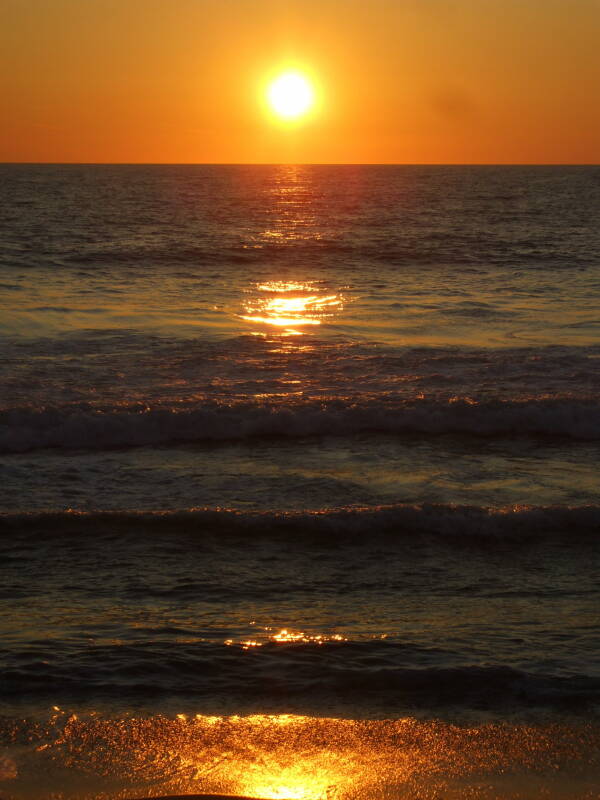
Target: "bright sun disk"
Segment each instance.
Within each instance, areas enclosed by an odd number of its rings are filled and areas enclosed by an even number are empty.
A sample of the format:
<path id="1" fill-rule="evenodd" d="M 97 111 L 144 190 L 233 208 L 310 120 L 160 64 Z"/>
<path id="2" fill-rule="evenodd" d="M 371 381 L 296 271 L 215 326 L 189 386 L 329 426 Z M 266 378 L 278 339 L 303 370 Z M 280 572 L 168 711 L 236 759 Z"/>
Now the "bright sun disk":
<path id="1" fill-rule="evenodd" d="M 275 79 L 269 86 L 267 92 L 267 98 L 270 106 L 276 115 L 285 119 L 291 119 L 296 118 L 309 111 L 314 103 L 314 92 L 312 86 L 304 76 L 296 72 L 286 72 Z"/>

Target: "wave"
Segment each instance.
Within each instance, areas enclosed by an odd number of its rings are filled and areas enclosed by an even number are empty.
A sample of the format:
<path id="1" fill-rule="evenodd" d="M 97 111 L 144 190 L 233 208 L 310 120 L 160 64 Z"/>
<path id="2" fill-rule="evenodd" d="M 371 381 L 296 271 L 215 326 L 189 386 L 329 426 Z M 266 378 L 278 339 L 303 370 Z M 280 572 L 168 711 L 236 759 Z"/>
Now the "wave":
<path id="1" fill-rule="evenodd" d="M 314 537 L 372 539 L 379 535 L 407 537 L 429 536 L 471 540 L 482 538 L 488 543 L 495 541 L 541 539 L 548 536 L 564 535 L 572 539 L 597 535 L 600 528 L 600 506 L 514 506 L 497 509 L 478 506 L 443 504 L 410 505 L 401 503 L 387 506 L 357 507 L 308 511 L 242 511 L 233 509 L 209 508 L 162 512 L 116 512 L 54 511 L 39 513 L 0 514 L 0 531 L 48 531 L 60 534 L 93 529 L 125 532 L 163 530 L 214 534 L 251 535 L 255 538 L 292 534 L 296 542 Z"/>
<path id="2" fill-rule="evenodd" d="M 384 245 L 379 235 L 372 236 L 360 227 L 357 234 L 347 230 L 345 238 L 335 234 L 324 235 L 322 231 L 305 230 L 303 237 L 274 239 L 257 232 L 249 237 L 209 238 L 199 244 L 193 241 L 183 242 L 166 237 L 156 246 L 140 241 L 130 244 L 120 241 L 104 248 L 83 248 L 79 240 L 74 248 L 58 255 L 63 266 L 100 265 L 151 269 L 155 266 L 185 266 L 195 271 L 204 266 L 256 265 L 275 262 L 294 263 L 309 258 L 317 259 L 334 256 L 365 263 L 427 268 L 449 267 L 479 268 L 482 264 L 496 266 L 525 266 L 529 269 L 564 268 L 564 264 L 585 265 L 589 264 L 589 244 L 570 241 L 568 249 L 557 242 L 529 236 L 507 236 L 491 235 L 481 230 L 469 233 L 462 228 L 456 234 L 446 229 L 441 233 L 429 229 L 398 232 L 390 229 Z M 18 260 L 24 260 L 23 255 L 17 254 Z"/>
<path id="3" fill-rule="evenodd" d="M 421 399 L 405 402 L 354 403 L 337 400 L 326 402 L 310 401 L 287 406 L 250 403 L 228 404 L 211 404 L 194 407 L 131 408 L 116 406 L 101 409 L 88 406 L 35 409 L 10 409 L 0 412 L 0 452 L 16 453 L 51 447 L 101 450 L 110 448 L 160 445 L 170 443 L 230 441 L 268 437 L 344 436 L 365 432 L 430 435 L 457 434 L 487 437 L 523 435 L 593 440 L 600 440 L 600 406 L 597 402 L 567 398 L 535 398 L 523 400 L 500 400 L 476 402 L 468 398 L 453 398 L 448 401 Z"/>
<path id="4" fill-rule="evenodd" d="M 320 708 L 334 700 L 355 706 L 361 697 L 372 706 L 381 703 L 396 710 L 431 709 L 452 706 L 475 709 L 501 710 L 540 707 L 589 710 L 600 701 L 600 678 L 583 674 L 571 675 L 531 672 L 499 664 L 474 665 L 470 664 L 416 666 L 410 645 L 383 641 L 270 644 L 250 649 L 222 644 L 199 642 L 187 645 L 153 641 L 144 643 L 98 645 L 91 649 L 60 646 L 46 653 L 42 662 L 38 652 L 29 658 L 22 656 L 4 671 L 2 696 L 6 699 L 21 695 L 41 697 L 116 697 L 142 700 L 146 697 L 212 698 L 216 702 L 223 696 L 238 703 L 258 700 L 269 708 L 285 703 L 293 708 Z"/>

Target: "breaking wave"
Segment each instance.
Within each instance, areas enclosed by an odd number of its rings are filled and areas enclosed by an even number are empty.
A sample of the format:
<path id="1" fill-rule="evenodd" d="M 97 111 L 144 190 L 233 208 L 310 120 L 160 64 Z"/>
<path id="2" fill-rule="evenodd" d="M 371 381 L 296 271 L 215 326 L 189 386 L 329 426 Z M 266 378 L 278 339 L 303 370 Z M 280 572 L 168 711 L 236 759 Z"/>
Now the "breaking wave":
<path id="1" fill-rule="evenodd" d="M 250 403 L 218 404 L 179 408 L 175 407 L 131 408 L 117 406 L 99 409 L 91 406 L 32 409 L 11 409 L 0 412 L 0 452 L 15 453 L 53 447 L 66 449 L 79 448 L 99 450 L 121 447 L 153 446 L 170 443 L 231 441 L 268 437 L 345 436 L 365 432 L 430 435 L 456 434 L 486 437 L 523 435 L 593 440 L 600 439 L 600 407 L 597 402 L 567 398 L 535 398 L 524 400 L 500 400 L 476 402 L 470 399 L 454 398 L 448 401 L 420 399 L 405 403 L 350 403 L 341 401 L 323 402 L 312 401 L 289 406 Z"/>
<path id="2" fill-rule="evenodd" d="M 413 537 L 421 535 L 472 540 L 481 537 L 487 541 L 535 538 L 559 534 L 574 538 L 596 535 L 600 527 L 600 505 L 569 506 L 513 506 L 499 509 L 468 505 L 434 504 L 413 505 L 401 503 L 387 506 L 355 507 L 310 511 L 242 511 L 233 509 L 209 508 L 162 512 L 90 512 L 69 510 L 40 513 L 4 514 L 0 516 L 0 530 L 31 531 L 55 531 L 59 534 L 95 529 L 126 532 L 162 530 L 203 533 L 212 533 L 266 537 L 292 534 L 295 542 L 315 537 L 371 539 L 379 535 Z"/>

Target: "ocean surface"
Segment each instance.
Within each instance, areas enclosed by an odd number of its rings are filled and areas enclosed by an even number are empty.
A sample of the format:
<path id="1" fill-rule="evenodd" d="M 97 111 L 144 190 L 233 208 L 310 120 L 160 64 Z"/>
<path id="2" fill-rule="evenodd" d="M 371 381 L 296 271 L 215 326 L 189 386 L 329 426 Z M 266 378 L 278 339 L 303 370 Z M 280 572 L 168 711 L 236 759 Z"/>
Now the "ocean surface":
<path id="1" fill-rule="evenodd" d="M 110 800 L 208 791 L 305 800 L 598 800 L 600 789 L 600 167 L 156 166 L 0 165 L 0 796 L 5 800 Z"/>

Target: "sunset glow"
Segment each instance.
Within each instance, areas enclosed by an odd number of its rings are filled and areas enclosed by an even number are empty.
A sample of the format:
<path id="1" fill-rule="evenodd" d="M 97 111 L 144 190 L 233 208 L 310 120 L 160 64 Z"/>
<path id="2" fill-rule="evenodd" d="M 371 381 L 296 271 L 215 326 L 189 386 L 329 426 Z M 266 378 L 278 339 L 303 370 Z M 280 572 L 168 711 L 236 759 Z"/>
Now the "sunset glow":
<path id="1" fill-rule="evenodd" d="M 0 800 L 587 800 L 600 799 L 598 528 L 600 524 L 600 102 L 600 0 L 0 0 L 0 371 L 1 535 Z"/>
<path id="2" fill-rule="evenodd" d="M 595 2 L 489 1 L 344 3 L 320 0 L 272 4 L 263 0 L 236 4 L 203 0 L 128 0 L 108 4 L 99 0 L 41 0 L 35 3 L 6 2 L 0 12 L 0 58 L 6 78 L 0 90 L 3 124 L 0 133 L 0 161 L 200 163 L 595 163 L 600 157 L 600 104 L 589 101 L 597 95 L 600 5 Z"/>

